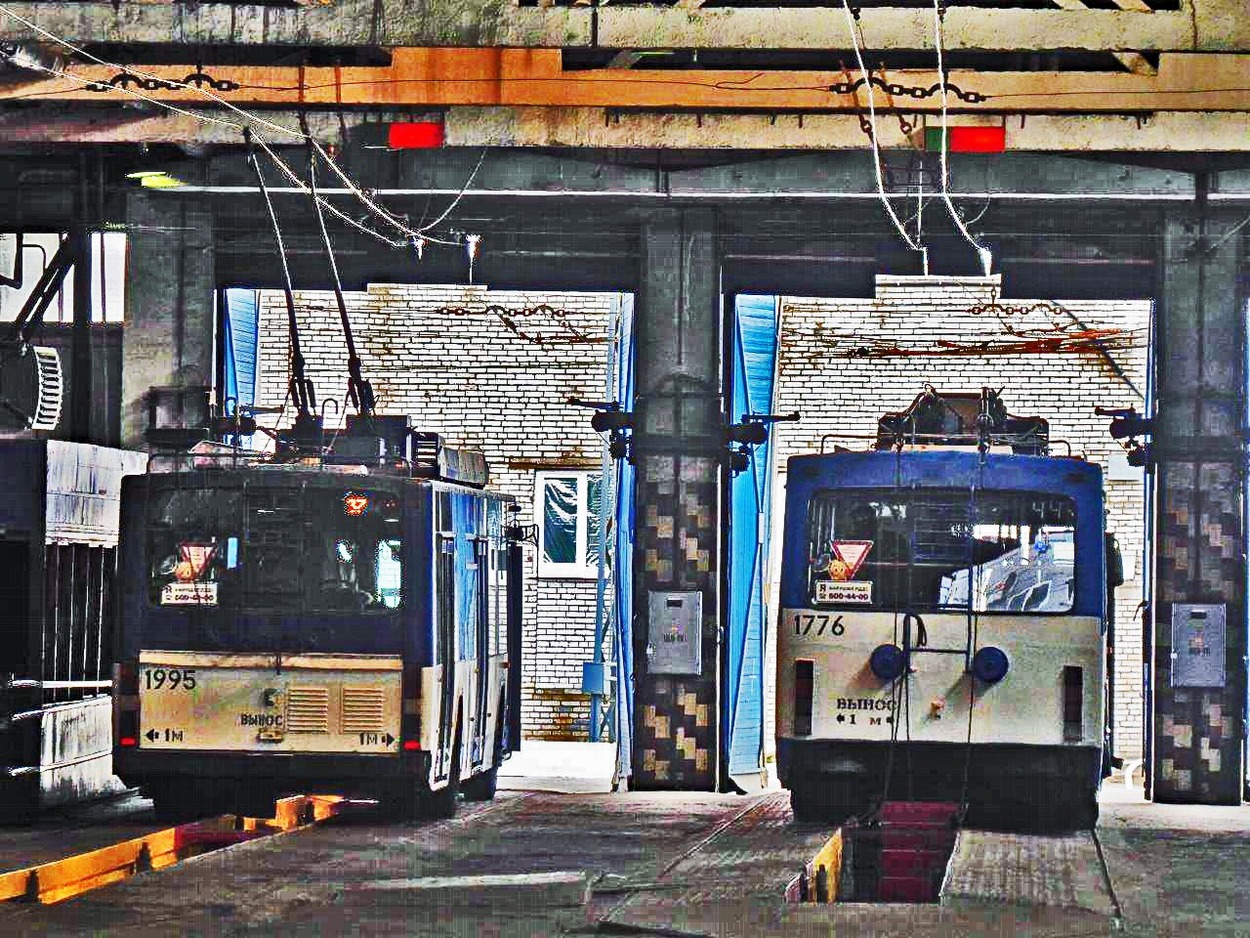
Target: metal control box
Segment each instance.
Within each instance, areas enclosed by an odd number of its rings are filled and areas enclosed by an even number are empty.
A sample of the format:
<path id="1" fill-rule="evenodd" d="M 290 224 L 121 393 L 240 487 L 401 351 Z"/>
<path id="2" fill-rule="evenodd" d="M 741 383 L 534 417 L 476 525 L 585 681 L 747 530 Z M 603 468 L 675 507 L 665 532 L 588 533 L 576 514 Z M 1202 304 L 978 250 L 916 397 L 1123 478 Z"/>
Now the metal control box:
<path id="1" fill-rule="evenodd" d="M 696 675 L 701 674 L 702 593 L 698 591 L 649 592 L 648 672 L 652 674 L 669 674 Z"/>
<path id="2" fill-rule="evenodd" d="M 1174 604 L 1172 612 L 1172 655 L 1171 684 L 1175 687 L 1225 687 L 1226 606 L 1222 604 Z"/>

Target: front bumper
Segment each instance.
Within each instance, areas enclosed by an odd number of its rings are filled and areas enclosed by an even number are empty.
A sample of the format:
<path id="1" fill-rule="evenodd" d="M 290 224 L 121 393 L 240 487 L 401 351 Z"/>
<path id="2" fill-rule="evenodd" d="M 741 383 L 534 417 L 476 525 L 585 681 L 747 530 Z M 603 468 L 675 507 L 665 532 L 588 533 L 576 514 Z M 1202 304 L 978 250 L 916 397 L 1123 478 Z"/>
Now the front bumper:
<path id="1" fill-rule="evenodd" d="M 892 757 L 889 740 L 876 742 L 783 738 L 777 740 L 778 767 L 781 783 L 789 789 L 836 779 L 867 791 L 883 790 L 888 772 L 891 792 L 906 793 L 909 779 L 915 796 L 927 800 L 958 800 L 966 791 L 969 801 L 991 803 L 1033 800 L 1038 791 L 1096 792 L 1101 781 L 1102 751 L 1100 747 L 1052 745 L 943 743 L 896 741 Z"/>
<path id="2" fill-rule="evenodd" d="M 149 751 L 114 748 L 114 772 L 129 786 L 148 786 L 156 783 L 182 780 L 236 782 L 277 791 L 306 792 L 330 792 L 351 796 L 374 796 L 400 784 L 429 779 L 430 754 L 426 752 L 377 755 L 202 752 L 198 751 Z"/>

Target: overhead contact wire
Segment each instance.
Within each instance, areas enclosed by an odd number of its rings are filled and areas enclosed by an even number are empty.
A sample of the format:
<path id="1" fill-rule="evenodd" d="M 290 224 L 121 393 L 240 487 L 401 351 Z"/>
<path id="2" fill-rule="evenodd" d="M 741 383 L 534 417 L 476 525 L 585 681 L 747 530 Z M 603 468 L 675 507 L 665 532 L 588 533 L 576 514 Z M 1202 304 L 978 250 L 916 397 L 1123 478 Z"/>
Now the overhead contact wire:
<path id="1" fill-rule="evenodd" d="M 856 21 L 847 0 L 842 0 L 842 6 L 850 33 L 857 62 L 868 92 L 869 124 L 869 134 L 872 148 L 875 179 L 879 197 L 884 209 L 898 232 L 910 249 L 921 254 L 923 272 L 927 275 L 929 271 L 928 254 L 927 247 L 913 239 L 907 231 L 890 202 L 885 191 L 876 123 L 875 94 L 863 57 L 856 31 Z"/>
<path id="2" fill-rule="evenodd" d="M 117 86 L 119 90 L 152 104 L 193 119 L 239 130 L 251 125 L 259 125 L 281 134 L 311 142 L 339 178 L 370 210 L 405 234 L 408 240 L 392 244 L 400 248 L 416 238 L 452 246 L 460 246 L 461 242 L 441 240 L 424 234 L 447 217 L 463 198 L 477 171 L 476 167 L 461 191 L 437 221 L 419 230 L 413 230 L 373 200 L 330 159 L 317 141 L 306 132 L 281 125 L 237 105 L 198 84 L 164 78 L 139 69 L 122 66 L 99 57 L 43 28 L 0 3 L 0 12 L 58 45 L 101 66 L 198 94 L 244 119 L 247 125 L 194 112 L 149 96 L 123 85 Z M 41 71 L 87 86 L 98 86 L 98 82 L 77 76 L 65 70 L 32 63 Z M 276 162 L 286 167 L 258 135 L 257 141 Z M 307 187 L 295 178 L 296 184 L 307 192 Z M 478 167 L 486 156 L 484 148 Z M 350 225 L 355 221 L 341 215 Z"/>
<path id="3" fill-rule="evenodd" d="M 944 65 L 941 4 L 942 0 L 933 0 L 935 45 L 940 93 L 942 123 L 941 128 L 940 163 L 941 188 L 942 198 L 952 220 L 964 238 L 976 251 L 982 267 L 983 275 L 988 278 L 991 274 L 993 257 L 989 248 L 977 241 L 968 229 L 962 217 L 955 208 L 949 191 L 948 146 L 948 103 L 947 78 Z"/>

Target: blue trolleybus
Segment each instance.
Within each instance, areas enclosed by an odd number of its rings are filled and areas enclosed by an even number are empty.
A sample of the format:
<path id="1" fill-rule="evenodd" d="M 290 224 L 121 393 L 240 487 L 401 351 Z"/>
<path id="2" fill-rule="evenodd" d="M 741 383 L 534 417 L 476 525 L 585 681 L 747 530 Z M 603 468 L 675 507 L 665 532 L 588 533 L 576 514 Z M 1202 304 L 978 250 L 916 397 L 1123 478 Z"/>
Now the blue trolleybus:
<path id="1" fill-rule="evenodd" d="M 991 391 L 964 400 L 925 393 L 909 412 L 883 420 L 877 451 L 795 456 L 788 465 L 778 653 L 778 754 L 780 774 L 798 818 L 845 818 L 885 799 L 951 801 L 967 806 L 970 822 L 1022 828 L 1079 828 L 1094 823 L 1103 765 L 1107 584 L 1101 468 L 1079 459 L 1046 457 L 1046 421 L 1008 417 Z"/>
<path id="2" fill-rule="evenodd" d="M 222 810 L 268 817 L 276 798 L 293 793 L 333 793 L 378 800 L 397 809 L 451 815 L 459 792 L 470 798 L 492 798 L 499 764 L 519 743 L 520 549 L 508 521 L 509 498 L 485 490 L 485 464 L 444 449 L 436 438 L 429 463 L 344 456 L 270 463 L 205 456 L 125 481 L 122 492 L 120 610 L 116 632 L 115 762 L 116 774 L 154 799 L 158 813 L 171 817 Z"/>

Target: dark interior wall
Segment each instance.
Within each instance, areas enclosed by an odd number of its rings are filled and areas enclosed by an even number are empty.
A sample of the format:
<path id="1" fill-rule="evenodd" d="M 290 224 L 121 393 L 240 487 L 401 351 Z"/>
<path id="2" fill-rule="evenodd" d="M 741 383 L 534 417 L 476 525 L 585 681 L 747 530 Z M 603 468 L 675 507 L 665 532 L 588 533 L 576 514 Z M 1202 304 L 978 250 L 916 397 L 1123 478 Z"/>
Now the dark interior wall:
<path id="1" fill-rule="evenodd" d="M 30 632 L 29 627 L 30 547 L 27 540 L 0 540 L 0 562 L 6 574 L 0 580 L 0 676 L 8 673 L 22 675 L 27 671 Z"/>
<path id="2" fill-rule="evenodd" d="M 120 446 L 120 424 L 122 323 L 94 324 L 91 328 L 92 362 L 91 383 L 90 442 L 110 446 Z M 69 439 L 69 419 L 70 395 L 74 378 L 71 345 L 72 326 L 68 324 L 49 324 L 43 326 L 35 343 L 52 347 L 58 351 L 62 367 L 64 395 L 60 422 L 51 436 L 57 439 Z"/>

